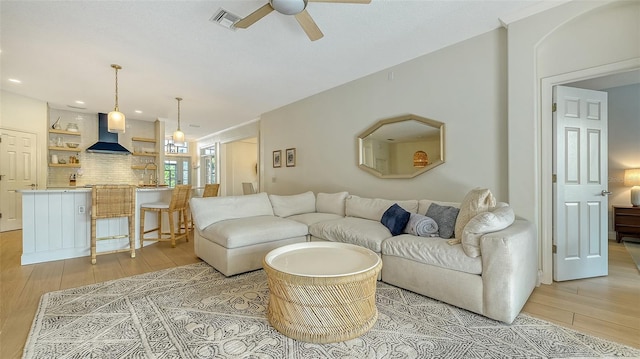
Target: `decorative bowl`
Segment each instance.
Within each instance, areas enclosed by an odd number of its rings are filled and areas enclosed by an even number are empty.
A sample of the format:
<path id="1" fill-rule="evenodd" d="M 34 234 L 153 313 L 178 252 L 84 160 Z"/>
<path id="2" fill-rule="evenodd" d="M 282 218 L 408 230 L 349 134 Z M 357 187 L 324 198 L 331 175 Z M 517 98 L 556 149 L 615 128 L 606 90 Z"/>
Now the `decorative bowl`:
<path id="1" fill-rule="evenodd" d="M 67 126 L 66 130 L 72 132 L 78 132 L 78 129 L 77 124 L 73 123 L 68 123 Z"/>
<path id="2" fill-rule="evenodd" d="M 72 148 L 77 148 L 79 145 L 79 143 L 67 142 L 66 143 L 67 147 Z"/>

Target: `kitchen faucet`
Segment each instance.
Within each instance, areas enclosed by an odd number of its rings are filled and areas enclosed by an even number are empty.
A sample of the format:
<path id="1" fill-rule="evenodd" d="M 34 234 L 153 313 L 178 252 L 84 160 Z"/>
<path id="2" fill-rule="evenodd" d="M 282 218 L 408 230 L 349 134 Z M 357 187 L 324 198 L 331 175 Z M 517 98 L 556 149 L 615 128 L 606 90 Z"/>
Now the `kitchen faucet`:
<path id="1" fill-rule="evenodd" d="M 146 176 L 147 172 L 147 168 L 149 165 L 153 165 L 155 166 L 155 184 L 157 188 L 159 186 L 158 177 L 158 166 L 154 163 L 156 162 L 150 161 L 152 162 L 147 162 L 144 167 L 144 176 Z M 151 184 L 154 182 L 152 179 L 152 175 L 154 174 L 150 174 L 149 177 L 149 184 Z"/>

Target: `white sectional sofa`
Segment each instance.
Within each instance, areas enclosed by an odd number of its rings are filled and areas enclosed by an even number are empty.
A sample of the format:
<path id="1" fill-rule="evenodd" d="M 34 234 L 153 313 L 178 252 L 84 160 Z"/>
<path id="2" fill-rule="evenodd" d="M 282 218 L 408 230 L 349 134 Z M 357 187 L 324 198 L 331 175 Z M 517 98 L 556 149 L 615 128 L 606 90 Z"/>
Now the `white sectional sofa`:
<path id="1" fill-rule="evenodd" d="M 473 191 L 460 203 L 441 202 L 426 200 L 394 200 L 363 198 L 343 192 L 314 194 L 310 192 L 289 196 L 260 194 L 227 197 L 192 198 L 190 203 L 195 225 L 194 238 L 196 255 L 227 276 L 262 268 L 262 259 L 271 249 L 284 245 L 308 240 L 347 242 L 368 248 L 380 255 L 383 262 L 381 281 L 398 286 L 503 322 L 511 323 L 520 311 L 537 283 L 537 241 L 534 226 L 528 221 L 514 218 L 507 204 L 488 203 L 485 190 L 484 197 L 468 199 Z M 381 219 L 392 204 L 398 204 L 404 212 L 425 214 L 433 203 L 456 215 L 457 237 L 463 240 L 422 237 L 405 233 L 394 236 Z M 450 225 L 443 220 L 443 227 Z"/>

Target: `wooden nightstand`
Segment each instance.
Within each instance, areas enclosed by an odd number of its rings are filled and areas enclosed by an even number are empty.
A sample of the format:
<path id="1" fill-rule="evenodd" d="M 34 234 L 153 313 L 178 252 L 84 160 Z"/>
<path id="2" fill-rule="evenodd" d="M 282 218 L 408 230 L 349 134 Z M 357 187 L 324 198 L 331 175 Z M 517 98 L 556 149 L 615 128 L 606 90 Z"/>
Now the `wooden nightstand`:
<path id="1" fill-rule="evenodd" d="M 620 242 L 623 236 L 640 238 L 640 207 L 613 205 L 613 213 L 614 229 L 616 232 L 616 241 Z"/>

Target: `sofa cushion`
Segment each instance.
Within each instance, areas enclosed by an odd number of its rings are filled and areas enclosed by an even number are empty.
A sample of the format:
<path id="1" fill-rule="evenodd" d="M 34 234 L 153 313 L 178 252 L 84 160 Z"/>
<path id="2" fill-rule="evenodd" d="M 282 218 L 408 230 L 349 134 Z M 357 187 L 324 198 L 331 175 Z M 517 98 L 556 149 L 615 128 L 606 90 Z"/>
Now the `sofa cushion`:
<path id="1" fill-rule="evenodd" d="M 314 212 L 316 211 L 316 201 L 314 193 L 310 191 L 304 193 L 293 195 L 276 195 L 270 194 L 268 195 L 275 215 L 281 217 L 286 217 L 298 214 Z"/>
<path id="2" fill-rule="evenodd" d="M 388 228 L 392 235 L 395 236 L 403 233 L 404 230 L 411 215 L 411 213 L 405 210 L 397 204 L 394 204 L 384 212 L 382 217 L 380 221 L 384 226 Z"/>
<path id="3" fill-rule="evenodd" d="M 345 215 L 351 217 L 356 217 L 376 221 L 380 221 L 385 211 L 395 203 L 396 203 L 407 211 L 412 213 L 416 213 L 418 206 L 418 200 L 412 200 L 397 201 L 375 198 L 376 199 L 368 198 L 364 198 L 353 195 L 347 197 L 346 202 Z"/>
<path id="4" fill-rule="evenodd" d="M 307 225 L 308 226 L 315 223 L 330 220 L 340 219 L 345 217 L 336 214 L 330 213 L 319 213 L 313 212 L 315 213 L 308 213 L 295 215 L 287 217 L 287 219 L 295 220 L 296 221 Z"/>
<path id="5" fill-rule="evenodd" d="M 442 206 L 436 203 L 432 203 L 426 213 L 426 216 L 431 218 L 437 223 L 438 227 L 438 231 L 439 237 L 446 239 L 453 237 L 457 215 L 458 216 L 459 209 L 455 207 L 449 206 Z"/>
<path id="6" fill-rule="evenodd" d="M 345 216 L 345 201 L 348 196 L 348 192 L 339 192 L 335 193 L 318 193 L 316 199 L 316 212 L 325 213 L 331 213 L 339 215 L 343 217 Z"/>
<path id="7" fill-rule="evenodd" d="M 461 239 L 464 228 L 471 218 L 482 212 L 486 212 L 490 207 L 494 207 L 496 205 L 496 201 L 489 189 L 483 188 L 475 188 L 467 193 L 460 205 L 460 211 L 457 217 L 454 233 L 456 238 Z"/>
<path id="8" fill-rule="evenodd" d="M 201 236 L 226 248 L 236 248 L 279 240 L 306 236 L 308 232 L 307 225 L 291 220 L 274 216 L 257 216 L 249 218 L 242 218 L 225 220 L 213 224 L 200 231 Z"/>
<path id="9" fill-rule="evenodd" d="M 471 257 L 477 257 L 481 255 L 480 244 L 480 239 L 484 234 L 501 230 L 511 225 L 515 219 L 515 215 L 513 209 L 505 203 L 498 203 L 496 207 L 490 208 L 487 212 L 483 212 L 478 214 L 470 220 L 464 228 L 462 236 L 462 247 L 465 253 Z"/>
<path id="10" fill-rule="evenodd" d="M 345 217 L 339 219 L 315 223 L 309 226 L 309 233 L 315 237 L 330 241 L 355 244 L 370 249 L 376 253 L 380 253 L 382 242 L 386 239 L 392 237 L 390 231 L 378 221 L 374 221 L 360 218 L 350 217 Z"/>
<path id="11" fill-rule="evenodd" d="M 382 244 L 381 250 L 383 255 L 389 255 L 409 259 L 418 262 L 472 274 L 482 274 L 482 263 L 481 258 L 473 258 L 465 255 L 461 245 L 450 245 L 444 240 L 437 238 L 430 239 L 430 238 L 419 237 L 407 234 L 405 234 L 385 240 Z"/>
<path id="12" fill-rule="evenodd" d="M 273 216 L 273 210 L 267 194 L 265 193 L 260 193 L 251 195 L 237 196 L 215 197 L 195 197 L 190 199 L 190 206 L 191 212 L 198 229 L 202 230 L 210 225 L 223 220 L 268 215 Z"/>

